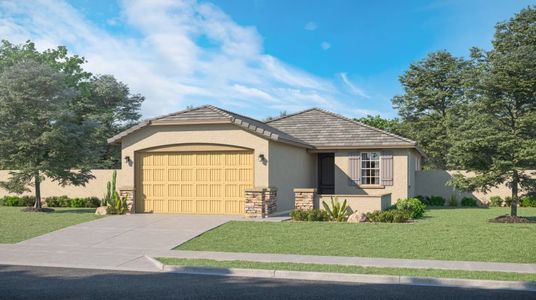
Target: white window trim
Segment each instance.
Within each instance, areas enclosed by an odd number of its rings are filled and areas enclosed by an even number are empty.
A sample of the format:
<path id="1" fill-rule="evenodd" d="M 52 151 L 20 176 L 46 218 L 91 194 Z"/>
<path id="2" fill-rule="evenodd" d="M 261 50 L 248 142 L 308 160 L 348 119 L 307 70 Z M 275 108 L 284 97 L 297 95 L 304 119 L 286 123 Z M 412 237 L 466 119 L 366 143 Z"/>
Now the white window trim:
<path id="1" fill-rule="evenodd" d="M 360 170 L 361 174 L 360 175 L 360 181 L 359 185 L 362 186 L 381 186 L 382 180 L 381 174 L 382 166 L 381 151 L 368 151 L 366 152 L 360 152 L 360 165 L 361 163 Z M 378 183 L 376 184 L 371 184 L 363 183 L 365 177 L 363 174 L 363 154 L 371 154 L 373 153 L 377 153 L 378 155 Z M 375 167 L 374 170 L 376 169 Z M 368 169 L 371 170 L 373 169 Z M 371 178 L 373 177 L 368 177 Z"/>

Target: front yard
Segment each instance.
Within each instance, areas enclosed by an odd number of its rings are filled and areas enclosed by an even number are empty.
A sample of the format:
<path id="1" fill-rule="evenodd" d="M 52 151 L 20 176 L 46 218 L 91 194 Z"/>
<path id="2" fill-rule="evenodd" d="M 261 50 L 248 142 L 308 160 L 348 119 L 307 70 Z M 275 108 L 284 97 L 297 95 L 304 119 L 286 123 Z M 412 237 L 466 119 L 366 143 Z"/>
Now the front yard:
<path id="1" fill-rule="evenodd" d="M 96 209 L 88 208 L 55 208 L 55 212 L 49 213 L 35 213 L 21 212 L 22 207 L 4 207 L 0 206 L 0 243 L 15 243 L 63 228 L 69 226 L 93 220 L 99 217 L 94 215 Z"/>
<path id="2" fill-rule="evenodd" d="M 425 217 L 412 224 L 376 224 L 368 223 L 354 224 L 342 223 L 286 222 L 279 223 L 234 221 L 225 224 L 177 247 L 178 250 L 297 254 L 399 258 L 501 262 L 536 263 L 536 224 L 503 224 L 489 223 L 487 220 L 509 212 L 509 208 L 451 208 L 426 210 Z M 519 208 L 518 215 L 536 218 L 536 208 Z"/>

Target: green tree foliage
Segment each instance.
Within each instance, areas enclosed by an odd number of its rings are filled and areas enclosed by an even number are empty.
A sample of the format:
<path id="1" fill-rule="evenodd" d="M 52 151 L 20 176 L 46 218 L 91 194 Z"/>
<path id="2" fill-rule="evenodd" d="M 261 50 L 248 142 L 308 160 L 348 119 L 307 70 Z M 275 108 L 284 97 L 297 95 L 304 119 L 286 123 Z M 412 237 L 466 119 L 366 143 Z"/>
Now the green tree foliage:
<path id="1" fill-rule="evenodd" d="M 464 121 L 452 138 L 453 146 L 449 154 L 449 160 L 452 166 L 475 172 L 477 177 L 465 177 L 460 174 L 454 177 L 451 184 L 456 188 L 469 191 L 476 190 L 486 191 L 495 186 L 505 183 L 511 188 L 512 194 L 511 216 L 517 216 L 518 191 L 520 187 L 530 191 L 535 191 L 536 183 L 525 171 L 531 169 L 536 169 L 536 11 L 533 6 L 521 11 L 508 21 L 497 24 L 492 50 L 488 52 L 476 49 L 472 49 L 472 58 L 470 74 L 466 81 L 466 97 L 471 100 Z"/>
<path id="2" fill-rule="evenodd" d="M 140 117 L 139 110 L 144 98 L 140 95 L 130 93 L 128 86 L 118 81 L 111 75 L 94 76 L 89 72 L 85 71 L 83 67 L 85 59 L 76 55 L 69 55 L 66 48 L 62 46 L 41 52 L 36 49 L 34 43 L 29 41 L 20 45 L 15 45 L 7 41 L 2 41 L 0 48 L 0 72 L 5 69 L 22 61 L 31 60 L 45 64 L 62 74 L 66 85 L 76 91 L 75 96 L 65 104 L 75 116 L 79 125 L 86 125 L 91 124 L 92 132 L 86 137 L 91 143 L 86 157 L 80 157 L 80 161 L 90 164 L 94 168 L 116 168 L 120 166 L 120 150 L 118 146 L 108 145 L 106 140 L 126 128 L 139 121 Z"/>
<path id="3" fill-rule="evenodd" d="M 393 119 L 383 118 L 379 115 L 368 115 L 365 117 L 359 118 L 355 118 L 354 120 L 376 128 L 381 129 L 388 132 L 396 134 L 400 134 L 402 132 L 399 132 L 400 121 L 396 118 Z"/>
<path id="4" fill-rule="evenodd" d="M 456 116 L 463 102 L 463 76 L 466 63 L 462 58 L 454 57 L 446 51 L 438 51 L 430 54 L 423 60 L 410 65 L 409 69 L 399 78 L 404 90 L 404 94 L 393 98 L 393 105 L 398 111 L 402 123 L 399 130 L 406 136 L 417 141 L 427 154 L 426 167 L 444 169 L 447 165 L 447 154 L 450 147 L 450 132 L 452 125 L 452 121 Z"/>
<path id="5" fill-rule="evenodd" d="M 16 170 L 11 172 L 12 177 L 8 181 L 0 183 L 2 187 L 12 192 L 21 193 L 28 190 L 28 186 L 34 186 L 36 199 L 35 208 L 41 208 L 41 201 L 40 184 L 44 176 L 63 185 L 69 184 L 82 185 L 93 177 L 89 169 L 80 163 L 80 157 L 85 157 L 88 146 L 87 134 L 91 127 L 78 121 L 75 114 L 69 109 L 69 104 L 77 95 L 76 90 L 68 85 L 65 74 L 44 63 L 35 61 L 30 58 L 24 58 L 19 62 L 3 67 L 0 73 L 0 168 L 10 167 Z M 79 168 L 78 172 L 70 170 L 75 167 Z"/>

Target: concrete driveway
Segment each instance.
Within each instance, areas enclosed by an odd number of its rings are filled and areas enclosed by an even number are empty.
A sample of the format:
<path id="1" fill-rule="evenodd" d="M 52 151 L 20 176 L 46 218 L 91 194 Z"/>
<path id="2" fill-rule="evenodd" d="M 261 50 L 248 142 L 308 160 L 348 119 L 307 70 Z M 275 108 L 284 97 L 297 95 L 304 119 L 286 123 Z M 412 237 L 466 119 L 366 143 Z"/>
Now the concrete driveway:
<path id="1" fill-rule="evenodd" d="M 101 219 L 72 226 L 15 244 L 8 244 L 0 245 L 0 264 L 9 264 L 42 266 L 75 267 L 105 269 L 132 269 L 147 270 L 155 267 L 144 255 L 154 255 L 158 253 L 165 253 L 176 246 L 228 221 L 241 219 L 240 217 L 224 216 L 200 216 L 149 214 L 134 214 L 125 216 L 109 216 Z"/>

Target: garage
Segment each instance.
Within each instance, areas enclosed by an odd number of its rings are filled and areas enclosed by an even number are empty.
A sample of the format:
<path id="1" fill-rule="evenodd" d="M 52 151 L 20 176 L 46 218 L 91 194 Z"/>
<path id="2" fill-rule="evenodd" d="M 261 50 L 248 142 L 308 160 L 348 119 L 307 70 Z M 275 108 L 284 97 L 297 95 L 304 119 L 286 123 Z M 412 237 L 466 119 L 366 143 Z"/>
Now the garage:
<path id="1" fill-rule="evenodd" d="M 254 186 L 254 162 L 253 151 L 244 150 L 240 151 L 210 151 L 166 152 L 141 152 L 136 155 L 136 183 L 137 188 L 135 205 L 137 213 L 174 213 L 197 214 L 244 214 L 244 190 Z"/>

